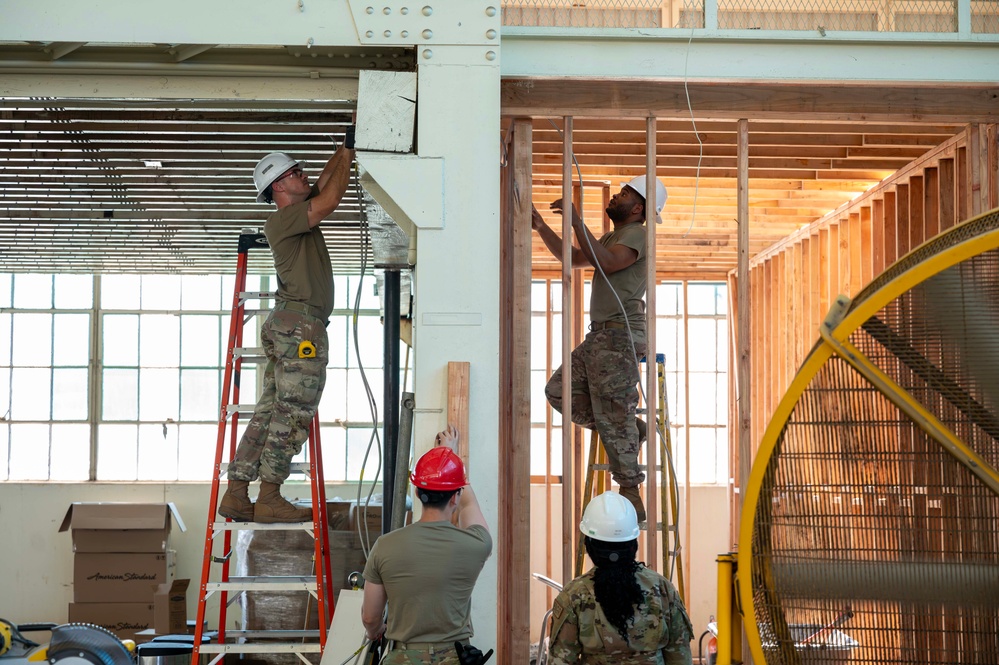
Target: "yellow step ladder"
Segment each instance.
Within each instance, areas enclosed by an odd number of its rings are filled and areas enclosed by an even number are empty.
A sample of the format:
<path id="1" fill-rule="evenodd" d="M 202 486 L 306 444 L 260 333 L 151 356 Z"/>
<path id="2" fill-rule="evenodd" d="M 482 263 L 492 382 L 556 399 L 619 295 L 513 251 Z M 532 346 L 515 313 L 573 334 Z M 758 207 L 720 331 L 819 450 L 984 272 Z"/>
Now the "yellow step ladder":
<path id="1" fill-rule="evenodd" d="M 659 442 L 659 463 L 660 515 L 664 518 L 655 525 L 654 531 L 662 533 L 662 563 L 664 576 L 672 580 L 672 571 L 676 571 L 677 591 L 686 603 L 678 525 L 679 517 L 679 495 L 673 461 L 673 449 L 669 424 L 669 416 L 665 386 L 665 354 L 656 354 L 656 366 L 658 385 L 658 403 L 656 429 Z M 595 429 L 591 433 L 582 508 L 584 513 L 587 505 L 592 498 L 610 489 L 609 466 L 604 448 Z M 584 557 L 583 534 L 579 533 L 576 551 L 575 576 L 582 574 Z M 642 522 L 639 528 L 648 531 L 648 523 Z M 647 413 L 647 409 L 639 409 L 640 413 Z M 648 364 L 643 356 L 641 363 Z"/>

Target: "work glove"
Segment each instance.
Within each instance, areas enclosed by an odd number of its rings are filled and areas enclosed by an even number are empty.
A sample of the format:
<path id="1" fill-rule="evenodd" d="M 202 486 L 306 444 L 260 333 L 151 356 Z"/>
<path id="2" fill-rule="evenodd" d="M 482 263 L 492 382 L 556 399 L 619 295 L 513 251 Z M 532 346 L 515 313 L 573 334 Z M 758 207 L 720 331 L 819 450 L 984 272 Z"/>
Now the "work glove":
<path id="1" fill-rule="evenodd" d="M 351 125 L 346 128 L 345 135 L 343 146 L 349 149 L 354 149 L 355 145 L 355 141 L 356 125 Z"/>
<path id="2" fill-rule="evenodd" d="M 459 661 L 463 665 L 484 665 L 493 654 L 492 648 L 484 655 L 480 650 L 470 644 L 467 646 L 462 645 L 460 641 L 455 641 L 455 647 Z"/>

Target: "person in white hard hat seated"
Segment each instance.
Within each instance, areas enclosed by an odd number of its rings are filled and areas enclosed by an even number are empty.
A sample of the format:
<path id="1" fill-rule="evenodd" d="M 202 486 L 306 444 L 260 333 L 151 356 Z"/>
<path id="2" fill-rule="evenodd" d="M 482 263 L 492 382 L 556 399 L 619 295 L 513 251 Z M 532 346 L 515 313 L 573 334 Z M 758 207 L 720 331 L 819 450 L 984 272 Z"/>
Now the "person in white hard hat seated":
<path id="1" fill-rule="evenodd" d="M 631 503 L 617 493 L 605 492 L 590 501 L 580 523 L 586 551 L 595 567 L 568 583 L 555 599 L 553 606 L 548 664 L 565 665 L 572 663 L 642 665 L 689 665 L 693 662 L 690 647 L 693 631 L 684 605 L 675 588 L 666 578 L 636 560 L 639 530 L 637 518 Z"/>
<path id="2" fill-rule="evenodd" d="M 326 326 L 334 304 L 332 269 L 327 247 L 319 225 L 337 209 L 347 189 L 354 155 L 353 142 L 354 128 L 349 127 L 343 145 L 330 157 L 315 185 L 311 185 L 302 165 L 285 153 L 270 153 L 259 161 L 253 175 L 258 202 L 274 203 L 278 209 L 269 215 L 263 229 L 274 260 L 278 286 L 275 306 L 262 325 L 259 337 L 268 360 L 263 377 L 263 390 L 227 471 L 228 484 L 218 509 L 219 515 L 237 521 L 284 523 L 312 521 L 312 509 L 295 507 L 280 494 L 280 487 L 290 474 L 291 459 L 300 452 L 324 389 L 328 359 L 328 342 Z M 248 483 L 260 478 L 260 489 L 255 503 L 248 496 Z"/>
<path id="3" fill-rule="evenodd" d="M 638 453 L 647 436 L 646 423 L 637 417 L 639 372 L 638 362 L 646 353 L 645 296 L 647 286 L 646 267 L 646 177 L 642 175 L 622 184 L 621 190 L 610 199 L 606 212 L 615 228 L 597 240 L 584 224 L 574 206 L 570 209 L 575 240 L 571 258 L 572 267 L 594 267 L 589 313 L 591 329 L 581 344 L 573 350 L 571 368 L 572 422 L 597 431 L 607 454 L 613 480 L 619 485 L 620 491 L 634 506 L 640 522 L 646 521 L 646 513 L 639 487 L 646 477 L 638 463 Z M 562 240 L 534 208 L 532 212 L 532 225 L 553 255 L 562 261 Z M 545 389 L 546 398 L 557 411 L 562 412 L 563 366 L 554 372 Z M 655 200 L 652 204 L 657 219 L 667 197 L 665 186 L 656 178 Z M 563 202 L 559 199 L 550 204 L 551 209 L 561 215 Z"/>
<path id="4" fill-rule="evenodd" d="M 368 639 L 375 640 L 383 636 L 388 640 L 382 665 L 480 665 L 490 657 L 491 650 L 484 655 L 468 643 L 473 633 L 470 621 L 471 597 L 475 583 L 492 549 L 492 541 L 486 521 L 473 491 L 467 480 L 462 459 L 456 454 L 459 432 L 451 425 L 437 435 L 435 447 L 420 457 L 410 477 L 422 506 L 422 514 L 417 522 L 380 536 L 372 548 L 363 572 L 364 582 L 361 616 Z M 387 622 L 382 618 L 387 604 Z M 457 512 L 457 526 L 451 522 Z"/>

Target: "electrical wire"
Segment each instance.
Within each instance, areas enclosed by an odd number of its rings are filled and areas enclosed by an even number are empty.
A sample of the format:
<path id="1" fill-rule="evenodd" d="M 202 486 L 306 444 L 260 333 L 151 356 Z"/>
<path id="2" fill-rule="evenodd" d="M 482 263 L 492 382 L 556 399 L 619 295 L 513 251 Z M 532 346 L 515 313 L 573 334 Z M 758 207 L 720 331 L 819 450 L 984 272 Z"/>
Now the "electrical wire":
<path id="1" fill-rule="evenodd" d="M 356 508 L 361 517 L 356 526 L 365 558 L 369 556 L 371 541 L 368 525 L 367 512 L 377 481 L 381 474 L 382 458 L 381 440 L 378 431 L 378 407 L 366 375 L 360 351 L 358 337 L 358 326 L 361 292 L 367 267 L 369 239 L 369 228 L 357 173 L 357 166 L 355 161 L 355 177 L 361 222 L 359 228 L 361 236 L 361 261 L 360 274 L 354 302 L 352 321 L 353 345 L 372 419 L 372 430 L 361 466 L 360 477 L 357 484 Z M 372 447 L 377 442 L 377 466 L 362 510 L 361 495 L 363 490 L 365 474 Z M 363 533 L 360 525 L 363 521 Z"/>
<path id="2" fill-rule="evenodd" d="M 691 32 L 689 37 L 685 54 L 683 78 L 685 96 L 690 117 L 695 136 L 699 145 L 699 153 L 695 176 L 695 187 L 692 207 L 690 224 L 686 230 L 681 236 L 681 238 L 686 238 L 693 226 L 696 216 L 696 210 L 698 198 L 700 174 L 703 157 L 703 143 L 697 129 L 690 98 L 688 86 L 688 64 L 692 41 L 694 34 L 693 21 L 691 27 Z"/>

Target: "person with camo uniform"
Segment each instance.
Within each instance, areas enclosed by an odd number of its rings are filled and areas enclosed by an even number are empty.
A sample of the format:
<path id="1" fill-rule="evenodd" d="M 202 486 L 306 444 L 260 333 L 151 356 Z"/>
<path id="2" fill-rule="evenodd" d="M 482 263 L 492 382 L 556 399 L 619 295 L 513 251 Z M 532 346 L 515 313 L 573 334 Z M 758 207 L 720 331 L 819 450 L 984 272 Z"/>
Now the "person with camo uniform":
<path id="1" fill-rule="evenodd" d="M 622 184 L 621 190 L 611 198 L 605 211 L 615 228 L 597 240 L 585 225 L 573 205 L 571 211 L 572 226 L 577 246 L 572 249 L 571 263 L 573 267 L 594 267 L 589 312 L 591 330 L 571 354 L 572 421 L 580 426 L 597 430 L 609 461 L 612 478 L 619 486 L 619 492 L 633 504 L 640 522 L 646 521 L 646 512 L 639 488 L 646 477 L 638 462 L 638 453 L 647 436 L 646 422 L 636 416 L 639 397 L 637 386 L 639 379 L 638 362 L 647 352 L 644 295 L 647 287 L 646 264 L 646 176 L 642 175 Z M 562 260 L 562 239 L 549 227 L 536 209 L 532 209 L 532 225 L 555 258 Z M 563 367 L 558 367 L 545 387 L 546 398 L 556 411 L 562 412 Z M 667 198 L 665 186 L 657 179 L 653 204 L 656 220 Z M 549 205 L 555 213 L 562 214 L 563 202 L 560 198 Z"/>
<path id="2" fill-rule="evenodd" d="M 693 630 L 685 608 L 674 586 L 664 577 L 636 560 L 639 528 L 634 508 L 626 498 L 612 492 L 606 492 L 590 500 L 580 524 L 586 551 L 595 566 L 565 586 L 553 603 L 548 665 L 565 665 L 577 663 L 598 665 L 692 665 L 692 654 L 690 648 Z"/>
<path id="3" fill-rule="evenodd" d="M 280 487 L 290 474 L 291 459 L 301 451 L 324 389 L 329 353 L 326 326 L 334 305 L 332 267 L 325 240 L 319 225 L 337 209 L 347 189 L 354 155 L 354 128 L 349 127 L 343 145 L 330 157 L 315 185 L 311 185 L 300 163 L 284 153 L 271 153 L 260 160 L 253 173 L 259 203 L 276 203 L 277 209 L 265 220 L 264 233 L 273 256 L 278 284 L 276 303 L 261 328 L 261 342 L 268 361 L 263 375 L 263 390 L 227 471 L 228 486 L 218 508 L 219 515 L 234 520 L 267 523 L 288 523 L 312 520 L 312 509 L 295 507 L 280 494 Z M 259 477 L 261 482 L 256 502 L 250 502 L 247 485 Z"/>

